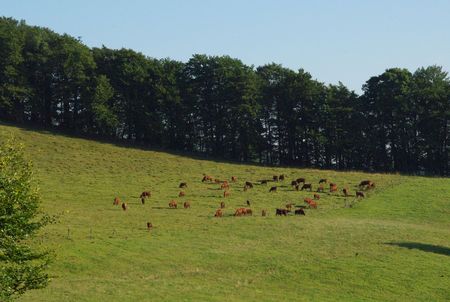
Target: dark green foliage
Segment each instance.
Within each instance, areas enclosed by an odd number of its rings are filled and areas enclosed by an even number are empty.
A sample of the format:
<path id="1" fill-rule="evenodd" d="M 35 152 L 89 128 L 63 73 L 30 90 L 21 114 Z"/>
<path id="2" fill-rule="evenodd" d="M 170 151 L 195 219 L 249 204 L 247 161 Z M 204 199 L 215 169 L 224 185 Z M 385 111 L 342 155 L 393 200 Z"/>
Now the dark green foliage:
<path id="1" fill-rule="evenodd" d="M 0 145 L 0 300 L 4 301 L 22 294 L 27 290 L 41 288 L 47 285 L 49 278 L 45 271 L 49 261 L 48 253 L 38 252 L 29 241 L 37 231 L 49 222 L 49 218 L 39 212 L 39 196 L 36 190 L 32 185 L 32 175 L 30 163 L 25 161 L 20 147 L 15 143 L 9 141 Z"/>
<path id="2" fill-rule="evenodd" d="M 195 55 L 186 63 L 166 59 L 156 60 L 129 49 L 88 48 L 78 40 L 66 35 L 59 35 L 46 28 L 28 26 L 23 22 L 2 18 L 0 22 L 0 119 L 23 123 L 27 122 L 48 127 L 56 127 L 68 131 L 130 141 L 154 147 L 167 148 L 240 161 L 256 161 L 262 163 L 346 169 L 358 169 L 382 171 L 420 172 L 443 174 L 448 173 L 448 132 L 447 125 L 450 120 L 450 82 L 446 72 L 437 66 L 422 68 L 413 73 L 405 69 L 393 68 L 369 79 L 363 87 L 363 95 L 359 96 L 342 84 L 325 86 L 303 70 L 293 71 L 274 63 L 255 68 L 227 56 Z"/>

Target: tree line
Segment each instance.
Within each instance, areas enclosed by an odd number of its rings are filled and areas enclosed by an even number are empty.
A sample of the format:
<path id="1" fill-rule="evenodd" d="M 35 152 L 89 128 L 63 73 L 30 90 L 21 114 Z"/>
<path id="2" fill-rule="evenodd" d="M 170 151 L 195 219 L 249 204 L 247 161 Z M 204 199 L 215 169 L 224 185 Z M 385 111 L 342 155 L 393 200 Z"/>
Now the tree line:
<path id="1" fill-rule="evenodd" d="M 274 63 L 256 67 L 247 65 L 237 59 L 226 56 L 193 55 L 187 62 L 151 58 L 129 49 L 90 48 L 74 37 L 58 34 L 46 28 L 30 26 L 24 22 L 2 17 L 0 21 L 0 120 L 58 128 L 66 131 L 127 141 L 148 146 L 201 154 L 231 160 L 269 164 L 324 168 L 413 173 L 444 174 L 448 172 L 449 153 L 447 149 L 449 142 L 447 123 L 450 119 L 450 82 L 447 72 L 438 66 L 422 67 L 413 72 L 400 68 L 392 68 L 366 81 L 360 96 L 341 84 L 327 85 L 315 79 L 303 69 L 295 71 Z"/>

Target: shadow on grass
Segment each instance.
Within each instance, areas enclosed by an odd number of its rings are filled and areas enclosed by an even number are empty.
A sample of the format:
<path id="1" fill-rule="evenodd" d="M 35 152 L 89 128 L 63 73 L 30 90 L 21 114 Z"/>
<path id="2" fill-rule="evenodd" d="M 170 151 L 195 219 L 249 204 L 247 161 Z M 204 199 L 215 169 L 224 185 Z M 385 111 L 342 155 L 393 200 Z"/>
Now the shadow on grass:
<path id="1" fill-rule="evenodd" d="M 416 249 L 427 252 L 430 252 L 443 255 L 450 256 L 450 248 L 443 246 L 427 244 L 420 243 L 414 242 L 390 242 L 384 244 L 390 245 L 397 246 L 410 249 Z"/>

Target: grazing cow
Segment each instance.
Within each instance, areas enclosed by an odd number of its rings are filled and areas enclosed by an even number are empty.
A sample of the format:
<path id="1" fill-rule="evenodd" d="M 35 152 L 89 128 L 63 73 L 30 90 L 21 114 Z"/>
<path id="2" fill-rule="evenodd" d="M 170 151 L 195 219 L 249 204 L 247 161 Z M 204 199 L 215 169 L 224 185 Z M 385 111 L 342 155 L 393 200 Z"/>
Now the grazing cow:
<path id="1" fill-rule="evenodd" d="M 301 191 L 308 189 L 311 191 L 312 191 L 312 184 L 308 184 L 304 183 L 301 189 Z"/>
<path id="2" fill-rule="evenodd" d="M 280 178 L 276 175 L 273 176 L 273 181 L 278 181 L 279 179 Z"/>
<path id="3" fill-rule="evenodd" d="M 141 197 L 141 203 L 144 204 L 145 204 L 145 198 L 143 197 Z"/>
<path id="4" fill-rule="evenodd" d="M 294 187 L 298 185 L 297 181 L 296 180 L 292 180 L 294 181 L 291 181 L 291 186 Z"/>
<path id="5" fill-rule="evenodd" d="M 337 192 L 338 188 L 336 184 L 332 183 L 330 183 L 330 193 L 335 192 Z"/>
<path id="6" fill-rule="evenodd" d="M 286 204 L 286 209 L 291 210 L 292 210 L 292 208 L 294 205 L 294 203 L 290 203 Z"/>
<path id="7" fill-rule="evenodd" d="M 320 198 L 320 195 L 315 193 L 314 195 L 314 199 L 317 200 L 321 199 Z"/>
<path id="8" fill-rule="evenodd" d="M 202 178 L 202 182 L 208 181 L 212 181 L 214 179 L 212 177 L 208 175 L 204 175 L 203 180 Z"/>
<path id="9" fill-rule="evenodd" d="M 214 216 L 217 217 L 222 217 L 223 215 L 223 213 L 221 209 L 217 209 Z"/>
<path id="10" fill-rule="evenodd" d="M 142 198 L 145 197 L 143 198 L 151 197 L 151 192 L 149 191 L 145 191 L 141 193 L 140 198 Z"/>
<path id="11" fill-rule="evenodd" d="M 236 182 L 237 180 L 238 179 L 234 176 L 232 176 L 231 179 L 232 182 Z"/>
<path id="12" fill-rule="evenodd" d="M 300 208 L 301 209 L 296 209 L 294 213 L 296 215 L 305 215 L 305 214 L 304 210 Z"/>
<path id="13" fill-rule="evenodd" d="M 174 200 L 173 200 L 169 202 L 169 208 L 177 208 L 177 202 Z"/>
<path id="14" fill-rule="evenodd" d="M 230 196 L 232 194 L 228 191 L 224 191 L 223 196 L 225 198 Z"/>
<path id="15" fill-rule="evenodd" d="M 269 190 L 269 192 L 277 192 L 277 187 L 271 187 Z"/>
<path id="16" fill-rule="evenodd" d="M 182 182 L 179 184 L 179 188 L 187 188 L 187 183 L 186 182 Z"/>
<path id="17" fill-rule="evenodd" d="M 347 188 L 343 188 L 343 190 L 342 190 L 345 197 L 347 197 L 351 194 L 349 194 L 349 190 Z"/>
<path id="18" fill-rule="evenodd" d="M 320 184 L 317 190 L 317 192 L 324 192 L 324 188 L 323 184 Z"/>
<path id="19" fill-rule="evenodd" d="M 128 207 L 127 208 L 127 204 L 123 202 L 121 206 L 124 211 L 126 211 Z"/>
<path id="20" fill-rule="evenodd" d="M 115 197 L 113 203 L 113 205 L 119 205 L 121 201 L 119 197 Z"/>
<path id="21" fill-rule="evenodd" d="M 284 181 L 285 179 L 285 175 L 283 174 L 278 177 L 278 178 L 280 181 Z"/>
<path id="22" fill-rule="evenodd" d="M 361 189 L 364 188 L 367 190 L 368 189 L 375 188 L 375 183 L 370 180 L 363 180 L 365 181 L 361 181 L 361 184 L 360 182 L 359 186 Z"/>
<path id="23" fill-rule="evenodd" d="M 184 191 L 180 191 L 179 193 L 179 197 L 183 197 L 187 195 L 186 194 Z"/>
<path id="24" fill-rule="evenodd" d="M 299 178 L 295 181 L 297 181 L 297 183 L 305 183 L 305 178 Z"/>
<path id="25" fill-rule="evenodd" d="M 359 191 L 356 192 L 356 197 L 359 198 L 359 197 L 364 198 L 365 196 L 365 194 L 363 192 Z"/>
<path id="26" fill-rule="evenodd" d="M 150 231 L 153 227 L 152 223 L 151 222 L 147 222 L 147 229 Z"/>
<path id="27" fill-rule="evenodd" d="M 268 181 L 266 180 L 261 180 L 260 183 L 262 185 L 267 185 Z"/>
<path id="28" fill-rule="evenodd" d="M 248 209 L 245 209 L 245 214 L 243 215 L 247 215 L 252 216 L 252 210 L 250 208 L 246 208 Z"/>
<path id="29" fill-rule="evenodd" d="M 246 202 L 248 206 L 251 206 L 251 204 L 249 200 L 246 201 Z"/>
<path id="30" fill-rule="evenodd" d="M 185 209 L 190 208 L 190 203 L 191 202 L 187 201 L 186 202 L 185 201 L 183 205 Z"/>
<path id="31" fill-rule="evenodd" d="M 319 182 L 319 184 L 326 183 L 327 183 L 327 179 L 320 179 Z"/>
<path id="32" fill-rule="evenodd" d="M 276 216 L 283 216 L 281 215 L 287 216 L 287 215 L 289 211 L 290 210 L 284 209 L 276 209 Z"/>
<path id="33" fill-rule="evenodd" d="M 305 198 L 304 200 L 305 204 L 306 202 L 310 207 L 317 208 L 317 203 L 310 198 Z"/>
<path id="34" fill-rule="evenodd" d="M 245 186 L 247 186 L 249 188 L 253 188 L 253 184 L 251 182 L 247 181 L 246 180 Z"/>
<path id="35" fill-rule="evenodd" d="M 221 202 L 220 204 L 220 208 L 223 208 L 221 209 L 225 208 L 225 202 Z"/>
<path id="36" fill-rule="evenodd" d="M 267 214 L 266 210 L 263 209 L 262 211 L 262 215 L 264 218 Z"/>
<path id="37" fill-rule="evenodd" d="M 238 208 L 235 212 L 234 216 L 242 216 L 246 214 L 246 209 L 244 208 Z"/>

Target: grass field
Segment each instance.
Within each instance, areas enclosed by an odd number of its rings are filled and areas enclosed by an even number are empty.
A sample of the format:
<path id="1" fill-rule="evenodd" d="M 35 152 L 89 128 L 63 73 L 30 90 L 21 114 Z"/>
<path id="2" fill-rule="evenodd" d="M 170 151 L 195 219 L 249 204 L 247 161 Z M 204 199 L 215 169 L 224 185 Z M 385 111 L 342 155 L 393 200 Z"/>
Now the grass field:
<path id="1" fill-rule="evenodd" d="M 52 281 L 47 288 L 26 293 L 20 301 L 450 301 L 450 179 L 430 178 L 383 174 L 266 167 L 210 161 L 86 140 L 40 131 L 33 131 L 0 124 L 0 139 L 4 139 L 12 133 L 24 144 L 28 157 L 33 161 L 37 182 L 41 189 L 44 211 L 59 215 L 58 223 L 45 228 L 39 241 L 54 250 L 56 256 L 51 268 Z M 371 179 L 378 185 L 361 201 L 343 197 L 341 191 L 337 194 L 322 193 L 317 210 L 306 210 L 306 216 L 275 217 L 275 209 L 291 201 L 301 206 L 304 197 L 311 197 L 313 193 L 292 191 L 290 180 L 303 176 L 316 186 L 320 178 L 328 178 L 342 187 L 348 186 L 353 194 L 360 180 Z M 244 193 L 242 189 L 244 182 L 270 178 L 275 174 L 287 174 L 287 180 L 276 184 L 279 192 L 268 194 L 269 186 L 258 185 Z M 231 197 L 224 199 L 218 185 L 201 183 L 203 173 L 222 179 L 238 178 L 238 183 L 232 184 Z M 254 217 L 232 217 L 235 208 L 244 207 L 248 198 L 252 203 Z M 168 209 L 170 199 L 191 201 L 191 209 Z M 128 202 L 129 208 L 126 212 L 112 204 L 115 195 Z M 226 203 L 225 218 L 213 218 L 214 213 L 223 199 Z M 188 182 L 187 197 L 178 198 L 178 184 L 183 181 Z M 143 190 L 151 190 L 153 195 L 143 206 L 138 197 Z M 149 233 L 146 229 L 146 221 L 151 221 L 155 228 Z M 261 217 L 261 209 L 268 209 L 268 217 Z"/>

